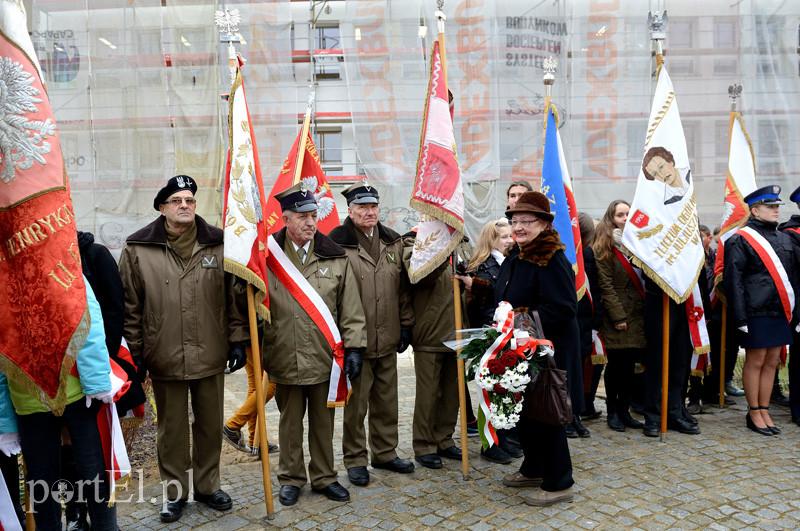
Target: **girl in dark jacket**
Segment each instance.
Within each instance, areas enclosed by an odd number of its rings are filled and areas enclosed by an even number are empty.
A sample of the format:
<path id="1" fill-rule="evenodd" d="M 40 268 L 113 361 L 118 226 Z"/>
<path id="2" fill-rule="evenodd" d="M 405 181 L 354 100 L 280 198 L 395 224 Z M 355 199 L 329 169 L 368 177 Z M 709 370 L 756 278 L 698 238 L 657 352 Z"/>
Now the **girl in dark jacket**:
<path id="1" fill-rule="evenodd" d="M 789 281 L 793 280 L 800 264 L 789 236 L 777 230 L 780 200 L 780 186 L 768 186 L 756 190 L 744 198 L 750 210 L 750 218 L 745 227 L 729 238 L 724 247 L 725 268 L 724 273 L 725 290 L 732 308 L 736 327 L 741 333 L 741 343 L 747 353 L 743 373 L 743 382 L 749 410 L 745 420 L 748 428 L 763 435 L 776 435 L 781 431 L 774 423 L 768 411 L 776 371 L 782 347 L 792 342 L 792 330 L 798 322 L 798 304 L 791 310 L 782 303 L 782 295 L 790 300 L 791 284 L 785 284 L 779 279 L 777 285 L 769 269 L 779 270 L 771 259 L 763 260 L 757 250 L 773 251 L 786 273 Z M 787 310 L 794 313 L 787 316 Z"/>
<path id="2" fill-rule="evenodd" d="M 618 235 L 625 225 L 630 207 L 624 200 L 615 200 L 610 203 L 597 229 L 595 241 L 593 246 L 598 270 L 598 284 L 603 297 L 605 313 L 601 330 L 607 350 L 608 364 L 605 370 L 605 385 L 607 396 L 607 424 L 613 430 L 623 432 L 627 427 L 641 429 L 644 425 L 630 415 L 631 390 L 636 362 L 642 359 L 646 341 L 644 322 L 644 297 L 643 284 L 638 272 L 615 240 L 615 230 Z"/>
<path id="3" fill-rule="evenodd" d="M 541 319 L 544 335 L 554 344 L 556 364 L 561 368 L 567 368 L 568 382 L 570 377 L 569 368 L 577 364 L 580 370 L 580 351 L 574 271 L 564 252 L 565 247 L 552 227 L 553 216 L 546 196 L 538 192 L 526 192 L 519 199 L 514 207 L 505 213 L 511 220 L 514 239 L 517 244 L 501 267 L 495 288 L 496 302 L 507 301 L 514 307 L 537 311 Z M 524 501 L 532 505 L 542 506 L 572 499 L 572 466 L 565 428 L 527 420 L 524 412 L 517 426 L 525 456 L 519 471 L 504 478 L 503 484 L 513 487 L 541 487 Z"/>
<path id="4" fill-rule="evenodd" d="M 467 312 L 470 327 L 491 326 L 496 306 L 494 292 L 495 284 L 502 264 L 513 243 L 510 224 L 507 219 L 502 218 L 488 223 L 482 229 L 473 255 L 467 267 L 467 275 L 456 276 L 463 282 L 468 293 Z M 522 451 L 512 430 L 497 430 L 499 444 L 486 449 L 481 448 L 481 456 L 490 461 L 501 464 L 510 464 L 513 458 L 522 457 Z M 472 412 L 471 403 L 467 403 L 470 416 Z M 477 419 L 474 424 L 477 433 Z"/>

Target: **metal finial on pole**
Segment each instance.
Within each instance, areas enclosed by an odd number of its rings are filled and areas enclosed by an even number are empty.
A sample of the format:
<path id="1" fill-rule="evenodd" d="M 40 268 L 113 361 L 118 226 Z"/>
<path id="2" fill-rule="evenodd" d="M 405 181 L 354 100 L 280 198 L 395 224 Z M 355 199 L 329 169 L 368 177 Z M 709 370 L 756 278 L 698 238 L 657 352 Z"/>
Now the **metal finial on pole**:
<path id="1" fill-rule="evenodd" d="M 656 57 L 657 65 L 660 66 L 663 62 L 663 44 L 666 38 L 666 31 L 668 20 L 667 11 L 662 11 L 648 12 L 648 25 L 650 32 L 651 41 L 655 42 L 656 50 Z"/>
<path id="2" fill-rule="evenodd" d="M 550 99 L 553 85 L 555 81 L 555 73 L 558 67 L 558 60 L 551 56 L 548 56 L 543 62 L 544 75 L 543 76 L 543 82 L 545 86 L 545 98 Z"/>
<path id="3" fill-rule="evenodd" d="M 241 43 L 241 36 L 239 32 L 239 25 L 241 21 L 241 16 L 238 9 L 230 9 L 226 8 L 223 10 L 216 10 L 214 20 L 220 35 L 220 43 L 228 43 L 229 65 L 229 70 L 232 84 L 236 76 L 237 60 L 236 50 L 234 43 Z"/>
<path id="4" fill-rule="evenodd" d="M 741 96 L 742 92 L 742 84 L 735 83 L 728 86 L 728 93 L 731 103 L 731 111 L 736 111 L 737 101 Z"/>

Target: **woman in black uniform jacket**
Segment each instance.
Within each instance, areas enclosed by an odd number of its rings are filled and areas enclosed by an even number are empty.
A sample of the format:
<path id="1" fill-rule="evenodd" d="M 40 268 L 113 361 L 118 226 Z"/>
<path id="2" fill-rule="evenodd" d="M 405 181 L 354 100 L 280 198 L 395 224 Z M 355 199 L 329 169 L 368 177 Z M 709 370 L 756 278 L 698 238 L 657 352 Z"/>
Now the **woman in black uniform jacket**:
<path id="1" fill-rule="evenodd" d="M 506 215 L 511 217 L 512 231 L 516 245 L 503 263 L 495 287 L 496 302 L 507 301 L 514 307 L 537 311 L 541 319 L 544 335 L 554 344 L 556 364 L 562 369 L 566 368 L 568 381 L 571 376 L 569 369 L 575 365 L 580 369 L 580 349 L 574 272 L 564 253 L 565 248 L 558 235 L 552 228 L 552 217 L 547 197 L 538 192 L 526 192 L 519 199 L 514 208 L 507 210 Z M 564 428 L 530 421 L 522 418 L 517 426 L 525 457 L 519 472 L 504 477 L 503 484 L 514 487 L 541 486 L 530 498 L 524 498 L 527 503 L 540 506 L 571 500 L 573 483 L 571 458 Z"/>
<path id="2" fill-rule="evenodd" d="M 777 287 L 765 264 L 752 246 L 740 232 L 730 237 L 724 247 L 725 262 L 724 277 L 726 292 L 732 306 L 736 327 L 741 333 L 741 343 L 747 352 L 743 373 L 743 382 L 749 409 L 746 419 L 748 428 L 763 435 L 777 435 L 781 430 L 775 426 L 768 412 L 775 374 L 781 349 L 792 341 L 791 333 L 798 319 L 798 306 L 793 307 L 794 315 L 790 322 L 787 318 Z M 758 189 L 744 198 L 750 209 L 750 218 L 746 226 L 760 235 L 771 246 L 792 281 L 800 265 L 789 236 L 777 230 L 780 200 L 780 187 L 772 185 Z"/>

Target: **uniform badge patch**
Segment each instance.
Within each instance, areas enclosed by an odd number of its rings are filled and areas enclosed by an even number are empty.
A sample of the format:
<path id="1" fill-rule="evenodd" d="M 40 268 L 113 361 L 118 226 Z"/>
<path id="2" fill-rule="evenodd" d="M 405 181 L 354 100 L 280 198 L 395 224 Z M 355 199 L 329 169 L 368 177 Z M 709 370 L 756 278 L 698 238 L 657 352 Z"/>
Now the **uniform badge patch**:
<path id="1" fill-rule="evenodd" d="M 218 261 L 216 255 L 205 255 L 201 257 L 201 264 L 202 268 L 211 269 L 218 269 Z"/>
<path id="2" fill-rule="evenodd" d="M 330 269 L 331 268 L 327 267 L 322 268 L 322 267 L 318 269 L 318 273 L 319 277 L 324 278 L 330 278 Z"/>
<path id="3" fill-rule="evenodd" d="M 387 252 L 387 261 L 390 263 L 396 263 L 396 258 L 394 252 Z"/>

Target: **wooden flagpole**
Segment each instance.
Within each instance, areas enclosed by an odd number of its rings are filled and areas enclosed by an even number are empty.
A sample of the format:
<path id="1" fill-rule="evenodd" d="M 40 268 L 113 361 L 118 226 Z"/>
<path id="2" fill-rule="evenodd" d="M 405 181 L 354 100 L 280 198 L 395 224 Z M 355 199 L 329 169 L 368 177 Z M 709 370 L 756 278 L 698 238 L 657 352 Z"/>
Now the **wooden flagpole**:
<path id="1" fill-rule="evenodd" d="M 258 340 L 258 332 L 253 289 L 253 285 L 248 283 L 247 288 L 248 311 L 252 359 L 254 374 L 257 410 L 257 435 L 262 472 L 262 479 L 268 520 L 274 519 L 274 504 L 272 490 L 268 444 L 267 439 L 264 391 L 262 379 L 262 372 L 261 355 Z"/>
<path id="2" fill-rule="evenodd" d="M 463 359 L 458 354 L 460 349 L 456 349 L 459 401 L 461 449 L 461 460 L 462 476 L 464 480 L 468 479 L 469 468 L 468 447 L 467 422 L 465 364 Z M 459 281 L 455 276 L 455 267 L 457 263 L 457 251 L 452 254 L 452 276 L 454 300 L 455 326 L 456 339 L 459 343 L 461 339 L 462 318 L 461 295 Z M 444 0 L 437 0 L 438 9 L 436 11 L 438 30 L 438 38 L 443 77 L 447 82 L 447 72 L 445 48 L 445 38 L 444 34 L 446 17 L 442 11 Z"/>
<path id="3" fill-rule="evenodd" d="M 725 380 L 727 337 L 727 305 L 725 301 L 721 301 L 721 309 L 722 313 L 721 320 L 721 329 L 719 367 L 719 408 L 725 407 Z M 728 90 L 731 101 L 731 107 L 729 119 L 729 155 L 731 150 L 732 135 L 736 112 L 737 99 L 741 92 L 741 85 L 730 85 Z"/>
<path id="4" fill-rule="evenodd" d="M 300 182 L 302 169 L 307 143 L 307 139 L 310 127 L 311 113 L 314 100 L 314 91 L 310 90 L 309 96 L 301 132 L 301 136 L 298 148 L 295 171 L 293 178 L 293 185 Z"/>
<path id="5" fill-rule="evenodd" d="M 662 365 L 661 386 L 660 439 L 663 443 L 667 430 L 668 387 L 669 383 L 669 351 L 670 341 L 669 328 L 670 324 L 669 311 L 669 296 L 664 291 L 662 302 Z"/>

